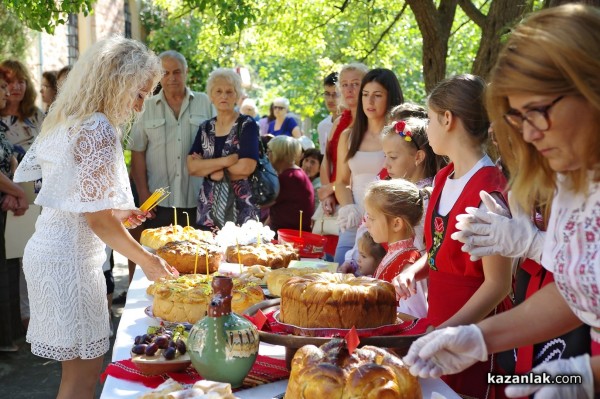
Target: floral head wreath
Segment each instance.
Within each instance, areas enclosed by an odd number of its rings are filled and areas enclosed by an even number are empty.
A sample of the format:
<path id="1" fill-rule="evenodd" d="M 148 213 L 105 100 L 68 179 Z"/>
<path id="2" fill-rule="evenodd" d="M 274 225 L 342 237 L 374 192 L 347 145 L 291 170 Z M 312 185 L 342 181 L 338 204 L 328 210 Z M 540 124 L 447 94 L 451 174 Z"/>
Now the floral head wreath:
<path id="1" fill-rule="evenodd" d="M 399 135 L 404 138 L 405 141 L 410 142 L 413 140 L 412 136 L 413 136 L 412 132 L 407 130 L 405 130 L 407 124 L 403 121 L 399 121 L 395 123 L 394 128 L 398 135 Z"/>

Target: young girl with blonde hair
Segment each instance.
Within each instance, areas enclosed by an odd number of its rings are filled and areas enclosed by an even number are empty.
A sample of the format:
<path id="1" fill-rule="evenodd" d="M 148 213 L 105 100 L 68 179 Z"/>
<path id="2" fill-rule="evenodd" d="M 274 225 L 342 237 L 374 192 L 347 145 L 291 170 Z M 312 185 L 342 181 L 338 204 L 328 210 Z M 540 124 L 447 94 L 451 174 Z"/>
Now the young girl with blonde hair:
<path id="1" fill-rule="evenodd" d="M 369 233 L 377 243 L 387 243 L 388 247 L 387 253 L 375 271 L 374 277 L 389 282 L 407 266 L 412 264 L 420 258 L 421 254 L 414 245 L 415 228 L 419 223 L 423 214 L 423 194 L 415 184 L 403 179 L 395 179 L 393 180 L 383 180 L 372 183 L 367 189 L 365 197 L 366 225 Z"/>

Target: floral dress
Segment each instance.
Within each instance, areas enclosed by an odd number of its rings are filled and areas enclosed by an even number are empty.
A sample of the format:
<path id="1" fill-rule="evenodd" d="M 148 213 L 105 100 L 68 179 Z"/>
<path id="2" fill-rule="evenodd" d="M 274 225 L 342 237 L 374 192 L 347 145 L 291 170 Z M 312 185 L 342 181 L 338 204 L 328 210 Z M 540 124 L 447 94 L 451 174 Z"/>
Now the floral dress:
<path id="1" fill-rule="evenodd" d="M 212 229 L 221 229 L 226 221 L 231 221 L 240 225 L 251 219 L 257 219 L 259 209 L 253 201 L 250 182 L 248 178 L 235 181 L 230 181 L 227 175 L 220 181 L 214 181 L 208 178 L 204 178 L 198 197 L 197 216 L 197 225 Z M 215 143 L 217 139 L 215 133 L 216 118 L 205 121 L 200 127 L 191 152 L 199 153 L 203 158 L 208 159 L 219 157 L 224 157 L 231 154 L 239 154 L 241 158 L 245 158 L 243 151 L 247 151 L 247 147 L 257 147 L 249 152 L 258 159 L 258 126 L 252 117 L 240 115 L 227 136 L 221 154 L 215 154 Z"/>
<path id="2" fill-rule="evenodd" d="M 26 245 L 23 258 L 23 268 L 28 286 L 31 314 L 27 337 L 32 353 L 41 357 L 63 361 L 77 358 L 90 359 L 101 356 L 109 350 L 109 319 L 106 295 L 106 284 L 102 266 L 106 258 L 105 243 L 91 230 L 84 213 L 113 209 L 133 209 L 134 205 L 119 135 L 103 113 L 95 113 L 77 127 L 60 126 L 41 139 L 37 139 L 26 154 L 15 174 L 15 181 L 30 181 L 44 177 L 44 184 L 34 202 L 44 208 L 36 221 L 35 232 Z"/>

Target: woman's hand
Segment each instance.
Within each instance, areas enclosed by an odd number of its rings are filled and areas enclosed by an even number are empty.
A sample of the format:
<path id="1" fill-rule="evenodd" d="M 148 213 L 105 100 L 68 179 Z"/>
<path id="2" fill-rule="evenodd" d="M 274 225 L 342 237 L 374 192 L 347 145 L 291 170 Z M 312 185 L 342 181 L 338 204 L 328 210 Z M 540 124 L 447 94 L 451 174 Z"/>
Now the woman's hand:
<path id="1" fill-rule="evenodd" d="M 455 374 L 465 369 L 479 361 L 485 361 L 488 356 L 486 344 L 482 333 L 478 326 L 472 324 L 467 326 L 451 327 L 431 332 L 412 343 L 407 354 L 403 359 L 410 368 L 410 373 L 421 378 L 438 378 L 442 375 L 449 374 Z"/>
<path id="2" fill-rule="evenodd" d="M 1 207 L 2 211 L 12 211 L 15 216 L 20 216 L 25 213 L 29 206 L 27 199 L 25 195 L 21 196 L 17 196 L 6 194 L 3 199 Z"/>
<path id="3" fill-rule="evenodd" d="M 221 158 L 225 161 L 225 163 L 224 167 L 227 168 L 236 164 L 239 159 L 239 158 L 238 154 L 234 153 Z"/>
<path id="4" fill-rule="evenodd" d="M 512 218 L 509 212 L 504 208 L 488 193 L 481 191 L 480 196 L 488 211 L 470 207 L 466 209 L 467 214 L 463 214 L 456 217 L 458 231 L 452 234 L 452 238 L 465 244 L 461 249 L 465 252 L 469 252 L 471 260 L 475 261 L 485 256 L 497 254 L 508 257 L 524 257 L 532 259 L 539 263 L 543 249 L 544 235 L 533 223 L 528 213 L 521 209 L 514 199 L 510 191 L 508 197 Z"/>
<path id="5" fill-rule="evenodd" d="M 354 262 L 350 261 L 351 262 L 345 262 L 337 268 L 336 272 L 339 273 L 345 273 L 345 274 L 349 273 L 354 274 L 357 270 L 357 266 Z"/>
<path id="6" fill-rule="evenodd" d="M 549 375 L 552 377 L 561 376 L 578 376 L 582 379 L 577 383 L 569 384 L 528 384 L 508 385 L 505 390 L 506 395 L 510 398 L 527 397 L 533 394 L 534 399 L 548 399 L 577 398 L 594 399 L 594 378 L 590 362 L 590 356 L 586 354 L 580 356 L 546 362 L 532 369 L 530 375 Z"/>
<path id="7" fill-rule="evenodd" d="M 326 184 L 328 185 L 323 185 L 319 188 L 317 189 L 317 193 L 318 197 L 321 202 L 325 201 L 328 197 L 334 197 L 334 195 L 333 184 Z"/>
<path id="8" fill-rule="evenodd" d="M 363 215 L 359 206 L 355 204 L 350 204 L 341 206 L 338 212 L 338 216 L 336 221 L 339 227 L 342 232 L 346 230 L 352 229 L 358 227 L 361 222 Z"/>
<path id="9" fill-rule="evenodd" d="M 332 216 L 335 212 L 335 207 L 336 203 L 335 198 L 333 195 L 327 197 L 321 201 L 321 205 L 326 216 Z"/>
<path id="10" fill-rule="evenodd" d="M 171 278 L 179 276 L 179 272 L 175 268 L 171 266 L 163 259 L 156 255 L 150 254 L 151 255 L 149 263 L 144 264 L 140 264 L 140 265 L 146 276 L 150 281 L 155 281 L 161 278 Z"/>
<path id="11" fill-rule="evenodd" d="M 128 220 L 129 225 L 129 229 L 135 228 L 142 224 L 149 216 L 149 212 L 144 212 L 138 209 L 133 209 L 129 210 L 113 210 L 114 217 L 118 219 L 122 223 Z"/>
<path id="12" fill-rule="evenodd" d="M 220 181 L 224 178 L 224 174 L 223 170 L 219 170 L 214 172 L 209 175 L 209 178 L 214 181 Z"/>

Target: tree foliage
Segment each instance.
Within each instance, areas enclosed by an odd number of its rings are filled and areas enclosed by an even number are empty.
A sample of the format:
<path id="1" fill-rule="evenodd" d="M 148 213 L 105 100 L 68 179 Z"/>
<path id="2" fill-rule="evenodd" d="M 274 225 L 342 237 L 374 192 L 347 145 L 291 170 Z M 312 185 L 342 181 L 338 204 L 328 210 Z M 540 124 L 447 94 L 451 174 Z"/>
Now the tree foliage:
<path id="1" fill-rule="evenodd" d="M 423 102 L 426 93 L 423 75 L 423 35 L 409 1 L 389 2 L 381 0 L 258 0 L 253 3 L 254 10 L 244 10 L 246 17 L 242 24 L 231 22 L 236 28 L 232 34 L 227 34 L 220 22 L 219 10 L 208 7 L 193 8 L 190 0 L 178 3 L 169 2 L 148 4 L 142 13 L 145 25 L 149 31 L 148 43 L 156 52 L 174 48 L 189 58 L 191 86 L 201 89 L 210 70 L 218 66 L 231 67 L 243 66 L 250 69 L 254 85 L 249 92 L 250 97 L 262 99 L 261 109 L 264 113 L 273 97 L 284 96 L 290 99 L 294 111 L 317 120 L 323 117 L 324 110 L 320 94 L 322 78 L 345 63 L 359 61 L 370 67 L 385 67 L 393 70 L 399 78 L 406 98 L 416 102 Z M 464 13 L 460 13 L 461 20 L 456 24 L 454 17 L 446 16 L 444 26 L 447 38 L 441 46 L 446 49 L 449 41 L 457 51 L 449 58 L 446 51 L 435 65 L 443 78 L 446 73 L 470 72 L 481 31 Z M 435 35 L 429 39 L 440 41 Z"/>
<path id="2" fill-rule="evenodd" d="M 3 4 L 31 29 L 38 31 L 45 31 L 52 34 L 56 26 L 66 23 L 66 16 L 71 13 L 76 14 L 80 12 L 87 16 L 91 11 L 96 0 L 68 0 L 64 1 L 52 0 L 2 0 Z"/>
<path id="3" fill-rule="evenodd" d="M 203 88 L 209 72 L 217 67 L 247 67 L 251 73 L 253 83 L 248 96 L 262 100 L 261 111 L 265 112 L 273 97 L 284 96 L 290 99 L 294 111 L 318 120 L 324 112 L 321 96 L 321 79 L 345 63 L 359 61 L 371 67 L 385 67 L 395 71 L 401 83 L 406 99 L 422 103 L 426 94 L 440 79 L 452 74 L 470 72 L 486 77 L 502 44 L 502 38 L 517 21 L 530 10 L 560 4 L 570 0 L 405 0 L 392 2 L 381 0 L 146 0 L 140 16 L 148 34 L 149 45 L 157 52 L 169 49 L 178 50 L 187 57 L 190 70 L 190 86 L 197 89 Z M 94 0 L 1 0 L 33 29 L 51 32 L 56 24 L 63 23 L 66 13 L 91 12 Z M 600 0 L 582 0 L 596 5 Z"/>
<path id="4" fill-rule="evenodd" d="M 0 59 L 7 59 L 11 58 L 16 59 L 23 59 L 29 42 L 27 32 L 24 24 L 11 12 L 4 7 L 4 5 L 0 4 Z"/>

